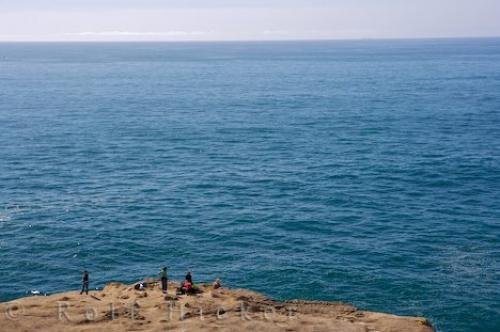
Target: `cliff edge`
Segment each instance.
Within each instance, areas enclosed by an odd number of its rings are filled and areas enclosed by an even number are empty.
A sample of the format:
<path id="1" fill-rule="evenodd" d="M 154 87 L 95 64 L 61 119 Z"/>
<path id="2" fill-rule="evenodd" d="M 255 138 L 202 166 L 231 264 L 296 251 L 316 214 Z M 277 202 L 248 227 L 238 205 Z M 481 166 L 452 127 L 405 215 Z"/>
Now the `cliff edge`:
<path id="1" fill-rule="evenodd" d="M 0 330 L 5 332 L 12 331 L 65 331 L 101 331 L 105 332 L 138 331 L 299 331 L 319 332 L 323 331 L 354 332 L 433 332 L 433 327 L 425 318 L 413 317 L 404 317 L 360 310 L 351 305 L 337 302 L 321 302 L 296 300 L 284 302 L 276 301 L 258 293 L 246 290 L 222 288 L 214 289 L 209 285 L 199 285 L 202 293 L 195 295 L 175 295 L 176 283 L 169 283 L 169 291 L 166 296 L 155 284 L 138 291 L 133 285 L 126 285 L 119 283 L 110 283 L 102 291 L 93 291 L 86 295 L 81 295 L 77 292 L 60 293 L 49 296 L 36 296 L 24 298 L 0 304 Z"/>

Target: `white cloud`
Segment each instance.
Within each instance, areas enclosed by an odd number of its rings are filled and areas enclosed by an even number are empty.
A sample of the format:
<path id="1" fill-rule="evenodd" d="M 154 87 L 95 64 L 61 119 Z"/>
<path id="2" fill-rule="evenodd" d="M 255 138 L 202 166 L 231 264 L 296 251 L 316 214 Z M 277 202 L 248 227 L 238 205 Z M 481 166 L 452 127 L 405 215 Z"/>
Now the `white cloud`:
<path id="1" fill-rule="evenodd" d="M 72 33 L 65 33 L 64 36 L 72 36 L 95 37 L 114 37 L 112 36 L 121 37 L 156 37 L 189 36 L 202 36 L 210 33 L 211 32 L 199 31 L 192 31 L 172 30 L 174 31 L 154 32 L 148 32 L 126 31 L 102 31 L 94 32 L 96 31 L 91 31 Z"/>

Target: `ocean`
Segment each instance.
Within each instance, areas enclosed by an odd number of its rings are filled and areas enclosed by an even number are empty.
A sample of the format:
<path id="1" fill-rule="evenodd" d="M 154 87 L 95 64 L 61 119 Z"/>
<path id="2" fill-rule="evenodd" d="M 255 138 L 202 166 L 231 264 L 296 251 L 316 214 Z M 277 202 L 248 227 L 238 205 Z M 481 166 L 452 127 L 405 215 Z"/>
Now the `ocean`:
<path id="1" fill-rule="evenodd" d="M 147 276 L 156 276 L 161 266 L 168 266 L 171 277 L 179 279 L 190 269 L 196 281 L 210 281 L 219 276 L 227 286 L 255 289 L 278 299 L 296 298 L 346 301 L 364 309 L 428 317 L 440 332 L 499 331 L 500 319 L 500 39 L 437 39 L 433 40 L 378 40 L 315 42 L 141 43 L 1 43 L 0 53 L 0 300 L 15 299 L 34 289 L 47 293 L 79 288 L 83 268 L 90 271 L 91 287 L 101 287 L 109 280 L 132 282 Z"/>

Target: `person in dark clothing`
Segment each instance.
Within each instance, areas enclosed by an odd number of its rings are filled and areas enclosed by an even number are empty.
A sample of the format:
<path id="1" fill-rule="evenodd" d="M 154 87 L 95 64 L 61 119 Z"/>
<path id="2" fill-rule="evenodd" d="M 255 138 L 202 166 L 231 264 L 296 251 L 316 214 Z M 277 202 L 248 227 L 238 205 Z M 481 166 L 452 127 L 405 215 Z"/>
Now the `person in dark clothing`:
<path id="1" fill-rule="evenodd" d="M 82 295 L 85 290 L 85 292 L 88 296 L 89 286 L 89 275 L 88 271 L 85 270 L 83 274 L 82 285 L 82 289 L 80 293 Z"/>
<path id="2" fill-rule="evenodd" d="M 193 284 L 191 272 L 189 271 L 188 271 L 185 277 L 185 281 L 186 279 L 189 283 Z"/>
<path id="3" fill-rule="evenodd" d="M 164 293 L 167 293 L 168 283 L 167 272 L 167 268 L 165 267 L 161 270 L 160 274 L 160 278 L 161 282 L 162 290 Z"/>

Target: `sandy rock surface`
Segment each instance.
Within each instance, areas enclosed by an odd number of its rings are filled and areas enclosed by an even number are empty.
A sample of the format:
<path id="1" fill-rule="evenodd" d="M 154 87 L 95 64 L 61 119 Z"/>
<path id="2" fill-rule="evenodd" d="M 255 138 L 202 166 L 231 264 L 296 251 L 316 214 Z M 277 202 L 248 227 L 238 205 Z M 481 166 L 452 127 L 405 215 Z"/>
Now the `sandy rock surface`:
<path id="1" fill-rule="evenodd" d="M 68 292 L 44 297 L 40 296 L 29 297 L 0 304 L 0 330 L 4 332 L 13 331 L 49 331 L 53 332 L 88 331 L 118 332 L 125 331 L 280 331 L 288 332 L 297 331 L 319 332 L 323 331 L 344 332 L 430 332 L 434 330 L 425 318 L 411 317 L 403 317 L 387 314 L 363 311 L 345 303 L 300 301 L 278 302 L 252 291 L 222 288 L 215 290 L 209 285 L 201 285 L 202 294 L 175 296 L 176 283 L 169 284 L 169 292 L 165 296 L 156 284 L 141 291 L 135 290 L 133 286 L 110 282 L 102 291 L 94 291 L 86 295 L 81 295 L 77 292 Z"/>

